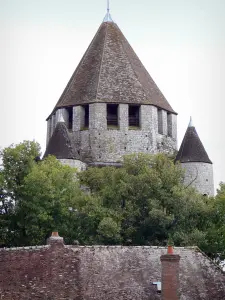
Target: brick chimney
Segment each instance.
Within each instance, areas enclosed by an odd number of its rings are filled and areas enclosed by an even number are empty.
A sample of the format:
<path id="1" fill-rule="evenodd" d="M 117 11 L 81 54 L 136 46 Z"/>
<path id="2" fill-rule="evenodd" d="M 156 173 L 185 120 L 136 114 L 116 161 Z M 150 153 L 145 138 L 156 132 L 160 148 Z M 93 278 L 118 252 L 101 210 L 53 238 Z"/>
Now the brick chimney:
<path id="1" fill-rule="evenodd" d="M 64 246 L 64 242 L 63 238 L 59 236 L 58 232 L 52 232 L 52 234 L 47 240 L 47 244 L 53 246 Z"/>
<path id="2" fill-rule="evenodd" d="M 179 294 L 179 266 L 180 256 L 175 254 L 173 254 L 173 247 L 172 249 L 169 245 L 167 254 L 161 256 L 160 258 L 162 266 L 162 276 L 161 280 L 162 284 L 162 300 L 178 300 L 180 299 Z"/>

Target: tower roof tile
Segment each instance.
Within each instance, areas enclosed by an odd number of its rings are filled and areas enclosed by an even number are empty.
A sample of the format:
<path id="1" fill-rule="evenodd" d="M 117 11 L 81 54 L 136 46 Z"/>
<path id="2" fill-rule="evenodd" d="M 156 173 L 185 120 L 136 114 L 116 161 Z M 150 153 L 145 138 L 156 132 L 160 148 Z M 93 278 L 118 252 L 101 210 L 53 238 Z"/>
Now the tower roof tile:
<path id="1" fill-rule="evenodd" d="M 72 139 L 68 130 L 65 123 L 63 122 L 58 122 L 52 136 L 51 137 L 47 146 L 46 151 L 44 155 L 45 158 L 49 155 L 53 155 L 58 159 L 74 159 L 76 156 L 76 152 L 73 143 Z"/>
<path id="2" fill-rule="evenodd" d="M 149 74 L 122 33 L 117 25 L 111 21 L 104 21 L 101 25 L 91 43 L 72 76 L 54 109 L 53 113 L 57 108 L 99 102 L 123 103 L 132 104 L 150 104 L 161 108 L 173 113 L 174 111 Z"/>
<path id="3" fill-rule="evenodd" d="M 199 137 L 191 119 L 191 120 L 187 129 L 181 145 L 177 155 L 176 157 L 176 161 L 180 161 L 181 163 L 192 162 L 201 162 L 208 163 L 212 164 L 211 160 L 210 160 L 206 151 Z"/>

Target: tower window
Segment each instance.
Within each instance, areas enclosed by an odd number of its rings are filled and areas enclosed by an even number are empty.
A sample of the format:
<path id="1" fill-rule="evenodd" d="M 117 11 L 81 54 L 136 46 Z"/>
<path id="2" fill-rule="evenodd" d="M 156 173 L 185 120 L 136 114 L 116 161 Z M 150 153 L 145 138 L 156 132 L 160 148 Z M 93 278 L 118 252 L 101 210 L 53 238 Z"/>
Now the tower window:
<path id="1" fill-rule="evenodd" d="M 67 126 L 68 124 L 68 129 L 71 130 L 72 130 L 73 118 L 73 107 L 70 107 L 66 108 L 66 110 L 68 114 L 68 123 Z"/>
<path id="2" fill-rule="evenodd" d="M 89 105 L 85 105 L 85 109 L 84 107 L 85 111 L 84 126 L 88 128 L 89 126 Z"/>
<path id="3" fill-rule="evenodd" d="M 89 127 L 89 105 L 83 105 L 82 108 L 82 118 L 81 123 L 82 121 L 81 127 L 84 129 L 88 129 Z"/>
<path id="4" fill-rule="evenodd" d="M 172 114 L 167 112 L 167 128 L 168 136 L 171 137 L 172 137 Z"/>
<path id="5" fill-rule="evenodd" d="M 158 109 L 157 111 L 158 115 L 158 132 L 159 134 L 163 134 L 163 113 L 162 109 Z"/>
<path id="6" fill-rule="evenodd" d="M 129 127 L 139 127 L 140 125 L 140 106 L 134 105 L 130 105 L 129 108 Z"/>
<path id="7" fill-rule="evenodd" d="M 109 127 L 113 126 L 117 127 L 118 125 L 118 105 L 116 104 L 107 104 L 107 126 Z"/>

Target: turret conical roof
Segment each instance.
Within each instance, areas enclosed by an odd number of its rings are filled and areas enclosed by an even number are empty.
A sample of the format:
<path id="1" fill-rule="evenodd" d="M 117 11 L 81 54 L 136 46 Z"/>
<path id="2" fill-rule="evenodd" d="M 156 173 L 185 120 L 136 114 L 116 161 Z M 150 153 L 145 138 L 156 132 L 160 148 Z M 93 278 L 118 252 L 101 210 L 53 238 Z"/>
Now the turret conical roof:
<path id="1" fill-rule="evenodd" d="M 176 158 L 176 161 L 180 161 L 181 163 L 194 162 L 201 162 L 208 163 L 212 164 L 211 160 L 210 160 L 206 151 L 199 137 L 191 119 L 181 145 Z"/>
<path id="2" fill-rule="evenodd" d="M 51 137 L 47 146 L 46 151 L 44 155 L 45 158 L 49 155 L 53 155 L 58 159 L 74 159 L 76 156 L 76 152 L 73 143 L 72 139 L 68 130 L 65 123 L 61 121 L 59 122 L 58 122 L 52 136 Z"/>
<path id="3" fill-rule="evenodd" d="M 57 108 L 99 102 L 137 104 L 151 104 L 166 110 L 170 112 L 175 113 L 174 111 L 157 86 L 116 24 L 112 20 L 108 20 L 102 23 L 95 36 L 71 78 L 53 111 L 54 112 Z"/>

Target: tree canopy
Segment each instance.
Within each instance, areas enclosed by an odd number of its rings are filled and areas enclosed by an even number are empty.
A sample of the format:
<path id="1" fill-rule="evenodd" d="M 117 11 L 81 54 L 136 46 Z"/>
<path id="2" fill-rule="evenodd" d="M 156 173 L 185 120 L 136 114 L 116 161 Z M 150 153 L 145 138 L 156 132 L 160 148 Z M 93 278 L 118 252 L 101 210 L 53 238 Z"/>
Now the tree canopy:
<path id="1" fill-rule="evenodd" d="M 192 188 L 183 186 L 183 170 L 180 164 L 174 164 L 173 159 L 163 154 L 152 155 L 138 154 L 125 156 L 123 166 L 119 168 L 110 167 L 98 168 L 89 168 L 85 171 L 79 173 L 73 168 L 63 165 L 54 157 L 50 156 L 42 160 L 38 159 L 40 155 L 40 145 L 34 142 L 26 141 L 20 144 L 6 148 L 1 152 L 3 167 L 0 171 L 0 246 L 19 246 L 41 244 L 45 244 L 45 239 L 53 230 L 58 230 L 67 243 L 94 244 L 154 245 L 166 245 L 170 237 L 176 246 L 189 246 L 196 245 L 213 257 L 223 258 L 225 253 L 225 186 L 222 182 L 216 198 L 210 198 L 200 195 Z"/>

